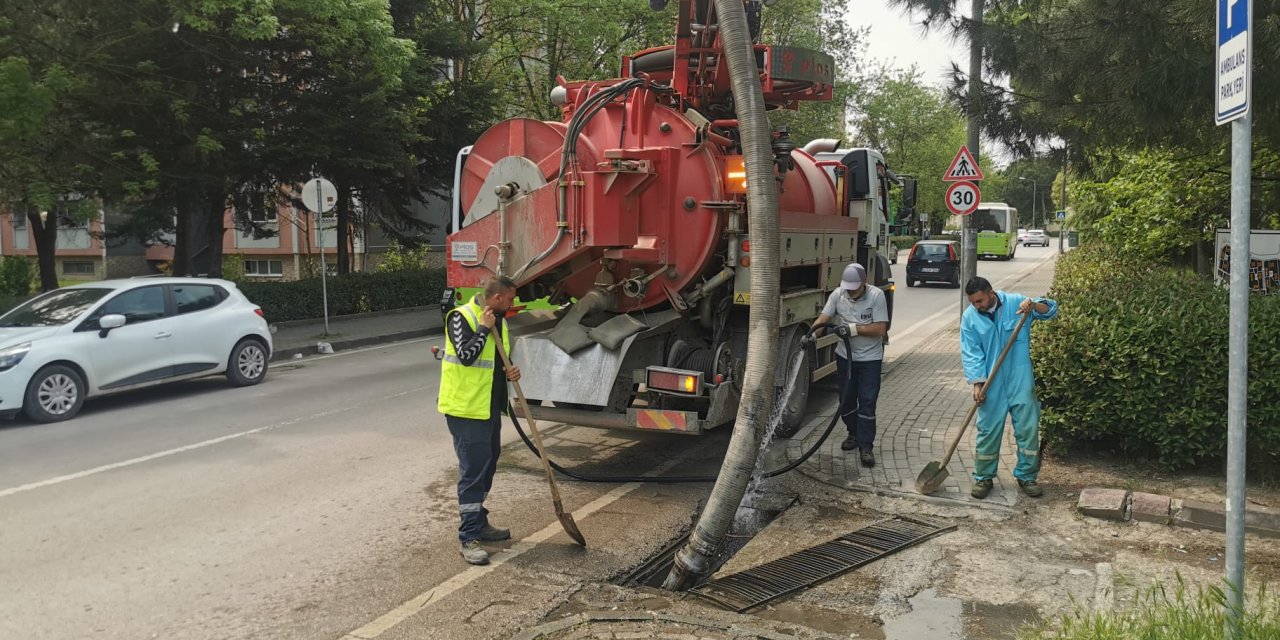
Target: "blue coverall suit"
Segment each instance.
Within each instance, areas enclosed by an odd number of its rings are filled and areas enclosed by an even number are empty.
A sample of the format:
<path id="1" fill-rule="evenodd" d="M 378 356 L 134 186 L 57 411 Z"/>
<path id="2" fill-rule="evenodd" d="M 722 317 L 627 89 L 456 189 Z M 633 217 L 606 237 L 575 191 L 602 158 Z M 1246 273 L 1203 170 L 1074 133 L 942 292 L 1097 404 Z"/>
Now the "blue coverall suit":
<path id="1" fill-rule="evenodd" d="M 974 481 L 993 479 L 997 471 L 1006 415 L 1011 415 L 1017 448 L 1017 464 L 1013 472 L 1015 478 L 1022 481 L 1036 481 L 1040 467 L 1038 426 L 1041 405 L 1035 394 L 1030 348 L 1031 325 L 1034 321 L 1052 319 L 1057 315 L 1058 307 L 1055 301 L 1042 298 L 1034 299 L 1049 306 L 1047 313 L 1032 312 L 1031 318 L 1023 327 L 993 381 L 989 375 L 1006 343 L 1021 319 L 1017 309 L 1027 297 L 1018 293 L 996 292 L 1000 303 L 989 313 L 984 313 L 972 306 L 963 313 L 961 325 L 962 360 L 967 382 L 971 385 L 984 382 L 985 402 L 978 408 Z"/>

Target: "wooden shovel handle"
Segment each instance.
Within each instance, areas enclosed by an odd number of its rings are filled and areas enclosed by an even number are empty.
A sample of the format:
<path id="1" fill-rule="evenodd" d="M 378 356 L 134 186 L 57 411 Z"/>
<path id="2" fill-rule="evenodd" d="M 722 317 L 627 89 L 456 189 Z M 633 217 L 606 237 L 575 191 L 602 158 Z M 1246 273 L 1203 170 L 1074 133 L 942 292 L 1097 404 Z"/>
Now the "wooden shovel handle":
<path id="1" fill-rule="evenodd" d="M 1031 314 L 1030 312 L 1023 315 L 1013 333 L 1007 342 L 984 384 L 984 392 L 999 371 L 1004 360 Z M 945 468 L 954 453 L 968 426 L 974 417 L 981 403 L 975 400 L 967 414 L 960 431 L 950 443 L 946 452 L 940 463 L 940 468 Z"/>
<path id="2" fill-rule="evenodd" d="M 518 381 L 508 381 L 515 389 L 521 407 L 525 408 L 526 417 L 537 448 L 541 462 L 547 475 L 554 504 L 560 510 L 561 500 L 543 443 L 536 422 L 529 409 L 521 387 Z M 511 363 L 500 336 L 495 335 L 496 348 L 499 354 L 504 367 L 510 367 Z"/>

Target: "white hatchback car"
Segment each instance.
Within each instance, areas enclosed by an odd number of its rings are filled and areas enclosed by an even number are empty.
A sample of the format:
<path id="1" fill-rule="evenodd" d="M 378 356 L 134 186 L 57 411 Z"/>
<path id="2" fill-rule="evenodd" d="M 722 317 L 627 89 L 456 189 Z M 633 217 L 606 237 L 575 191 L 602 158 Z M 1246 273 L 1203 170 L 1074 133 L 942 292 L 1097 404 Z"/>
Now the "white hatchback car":
<path id="1" fill-rule="evenodd" d="M 43 294 L 0 316 L 0 413 L 11 415 L 21 412 L 36 422 L 52 422 L 70 419 L 79 412 L 86 398 L 191 378 L 224 373 L 235 386 L 255 385 L 264 380 L 272 348 L 271 334 L 262 313 L 231 281 L 195 278 L 146 278 L 95 282 L 71 286 Z"/>

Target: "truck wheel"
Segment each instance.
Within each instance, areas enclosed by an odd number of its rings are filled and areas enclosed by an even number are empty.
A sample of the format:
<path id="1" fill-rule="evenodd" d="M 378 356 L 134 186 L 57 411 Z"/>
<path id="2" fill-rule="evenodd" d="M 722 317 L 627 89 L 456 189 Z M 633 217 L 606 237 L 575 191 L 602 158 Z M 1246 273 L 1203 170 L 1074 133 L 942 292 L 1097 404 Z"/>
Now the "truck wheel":
<path id="1" fill-rule="evenodd" d="M 775 406 L 775 415 L 779 416 L 774 438 L 790 438 L 798 432 L 805 419 L 812 377 L 812 365 L 809 350 L 801 347 L 799 342 L 801 336 L 797 335 L 793 337 L 783 371 L 785 376 L 784 383 L 777 391 L 776 403 L 782 403 L 785 399 L 785 406 Z M 793 373 L 795 380 L 789 396 L 785 396 Z"/>

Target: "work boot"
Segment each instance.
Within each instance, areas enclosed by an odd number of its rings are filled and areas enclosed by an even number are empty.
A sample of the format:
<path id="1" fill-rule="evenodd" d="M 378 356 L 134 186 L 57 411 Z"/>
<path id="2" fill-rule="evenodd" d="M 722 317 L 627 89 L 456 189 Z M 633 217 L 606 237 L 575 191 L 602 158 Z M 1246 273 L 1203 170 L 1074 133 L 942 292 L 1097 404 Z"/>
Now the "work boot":
<path id="1" fill-rule="evenodd" d="M 1033 498 L 1038 498 L 1042 497 L 1044 493 L 1042 489 L 1035 480 L 1018 480 L 1017 483 L 1022 492 L 1027 496 Z"/>
<path id="2" fill-rule="evenodd" d="M 851 451 L 858 448 L 857 443 L 854 436 L 851 434 L 842 442 L 841 447 L 842 451 Z"/>
<path id="3" fill-rule="evenodd" d="M 876 460 L 872 448 L 862 448 L 860 454 L 860 460 L 863 466 L 870 468 L 875 466 Z"/>
<path id="4" fill-rule="evenodd" d="M 489 562 L 489 554 L 480 545 L 480 540 L 470 540 L 462 543 L 460 552 L 466 562 L 473 565 L 487 565 Z"/>
<path id="5" fill-rule="evenodd" d="M 971 491 L 971 497 L 978 499 L 985 499 L 989 494 L 993 486 L 993 481 L 989 479 L 975 481 Z"/>
<path id="6" fill-rule="evenodd" d="M 511 531 L 507 529 L 493 527 L 492 525 L 486 525 L 480 533 L 480 540 L 491 542 L 507 540 L 511 538 Z"/>

